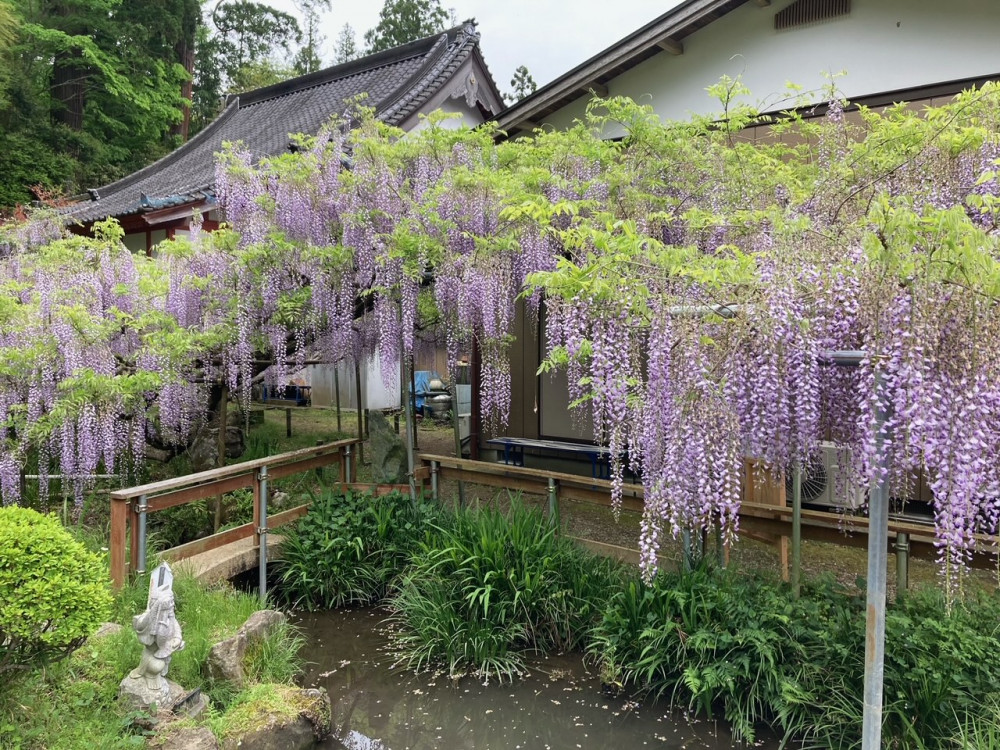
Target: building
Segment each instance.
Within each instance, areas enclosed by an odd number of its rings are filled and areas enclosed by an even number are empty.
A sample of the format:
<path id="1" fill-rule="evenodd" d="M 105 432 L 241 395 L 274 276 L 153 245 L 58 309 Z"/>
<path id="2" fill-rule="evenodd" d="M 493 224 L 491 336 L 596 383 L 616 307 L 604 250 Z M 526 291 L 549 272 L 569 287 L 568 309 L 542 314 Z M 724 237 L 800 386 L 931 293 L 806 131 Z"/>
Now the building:
<path id="1" fill-rule="evenodd" d="M 211 230 L 219 225 L 214 188 L 215 155 L 226 141 L 240 141 L 257 157 L 274 156 L 288 150 L 292 133 L 316 133 L 332 116 L 343 114 L 353 99 L 363 94 L 379 119 L 407 131 L 420 126 L 420 117 L 439 109 L 461 115 L 454 123 L 475 126 L 502 110 L 502 99 L 482 57 L 475 25 L 468 23 L 424 39 L 243 94 L 231 95 L 221 116 L 180 148 L 141 170 L 114 183 L 91 190 L 66 213 L 78 225 L 77 230 L 86 233 L 93 222 L 114 216 L 125 229 L 125 243 L 131 250 L 151 252 L 157 243 L 188 231 L 195 209 L 204 214 L 204 228 Z"/>

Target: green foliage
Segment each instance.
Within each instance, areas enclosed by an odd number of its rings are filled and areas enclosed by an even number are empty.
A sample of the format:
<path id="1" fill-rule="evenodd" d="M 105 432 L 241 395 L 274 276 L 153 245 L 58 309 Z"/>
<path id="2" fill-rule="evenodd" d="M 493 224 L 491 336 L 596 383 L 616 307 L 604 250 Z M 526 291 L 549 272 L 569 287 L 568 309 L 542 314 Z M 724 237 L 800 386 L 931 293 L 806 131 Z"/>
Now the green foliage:
<path id="1" fill-rule="evenodd" d="M 512 89 L 510 93 L 505 96 L 506 101 L 510 104 L 514 103 L 524 98 L 534 92 L 537 88 L 537 84 L 531 75 L 526 66 L 520 65 L 516 69 L 510 82 Z"/>
<path id="2" fill-rule="evenodd" d="M 393 638 L 403 663 L 416 670 L 441 667 L 456 675 L 471 671 L 485 678 L 510 679 L 523 670 L 523 653 L 571 650 L 582 646 L 609 593 L 623 580 L 618 564 L 594 557 L 558 535 L 540 512 L 513 501 L 509 515 L 491 509 L 457 511 L 450 525 L 429 536 L 400 580 L 389 605 L 399 629 Z"/>
<path id="3" fill-rule="evenodd" d="M 440 0 L 386 0 L 380 12 L 378 25 L 366 32 L 364 37 L 368 54 L 386 50 L 444 31 L 450 17 L 441 5 Z"/>
<path id="4" fill-rule="evenodd" d="M 315 499 L 307 515 L 286 532 L 281 557 L 275 565 L 281 579 L 280 593 L 291 605 L 311 610 L 343 606 L 348 603 L 369 604 L 380 601 L 386 594 L 397 575 L 403 570 L 416 546 L 427 534 L 431 524 L 440 520 L 441 512 L 427 504 L 413 504 L 408 497 L 396 492 L 379 497 L 349 492 L 328 491 Z"/>
<path id="5" fill-rule="evenodd" d="M 10 671 L 28 669 L 68 655 L 106 618 L 111 603 L 106 566 L 100 557 L 89 552 L 64 529 L 55 516 L 45 516 L 28 508 L 0 507 L 0 678 Z"/>
<path id="6" fill-rule="evenodd" d="M 702 567 L 689 573 L 662 573 L 648 586 L 636 579 L 612 596 L 588 650 L 605 676 L 664 697 L 672 703 L 711 718 L 718 710 L 730 724 L 736 737 L 752 742 L 758 726 L 765 723 L 810 748 L 848 748 L 860 745 L 864 664 L 864 603 L 859 592 L 852 593 L 826 578 L 806 584 L 801 599 L 793 600 L 783 586 L 762 578 Z M 950 747 L 958 734 L 991 731 L 982 718 L 1000 671 L 1000 641 L 997 630 L 1000 602 L 995 595 L 972 599 L 948 614 L 942 593 L 923 591 L 909 595 L 888 609 L 886 634 L 884 746 L 918 750 Z"/>

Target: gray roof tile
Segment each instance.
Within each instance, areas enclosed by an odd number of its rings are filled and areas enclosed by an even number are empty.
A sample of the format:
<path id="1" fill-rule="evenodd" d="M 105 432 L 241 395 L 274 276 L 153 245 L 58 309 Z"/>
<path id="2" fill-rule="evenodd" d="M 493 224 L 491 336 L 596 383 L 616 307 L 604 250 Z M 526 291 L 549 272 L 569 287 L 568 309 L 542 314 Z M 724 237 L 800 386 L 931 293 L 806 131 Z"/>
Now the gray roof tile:
<path id="1" fill-rule="evenodd" d="M 291 133 L 316 133 L 333 115 L 343 114 L 349 99 L 366 93 L 369 105 L 375 107 L 376 115 L 390 124 L 398 124 L 435 94 L 471 54 L 480 37 L 473 24 L 467 24 L 428 38 L 231 98 L 229 105 L 216 120 L 177 150 L 132 175 L 97 189 L 98 200 L 85 199 L 65 211 L 75 221 L 87 223 L 110 216 L 122 216 L 213 197 L 215 155 L 226 141 L 241 141 L 257 159 L 286 151 Z"/>

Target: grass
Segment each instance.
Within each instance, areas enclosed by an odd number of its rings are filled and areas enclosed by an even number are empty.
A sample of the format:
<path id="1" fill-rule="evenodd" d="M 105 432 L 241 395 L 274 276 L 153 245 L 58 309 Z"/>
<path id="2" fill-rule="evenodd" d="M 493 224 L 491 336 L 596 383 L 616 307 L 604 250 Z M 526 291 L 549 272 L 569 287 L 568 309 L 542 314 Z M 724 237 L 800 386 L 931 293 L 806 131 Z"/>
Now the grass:
<path id="1" fill-rule="evenodd" d="M 113 619 L 124 627 L 120 633 L 87 642 L 66 661 L 20 677 L 17 683 L 0 693 L 0 749 L 5 750 L 115 750 L 145 746 L 145 734 L 137 721 L 143 714 L 125 708 L 116 701 L 119 681 L 140 662 L 141 648 L 131 627 L 131 617 L 145 609 L 148 583 L 142 578 L 123 589 L 116 598 Z M 190 577 L 179 573 L 173 582 L 178 616 L 186 646 L 171 657 L 170 678 L 190 690 L 200 687 L 212 697 L 216 712 L 245 701 L 245 696 L 228 684 L 211 684 L 201 671 L 212 644 L 233 634 L 259 606 L 256 598 L 225 586 L 206 588 Z M 248 649 L 244 664 L 248 681 L 264 683 L 289 682 L 299 670 L 301 638 L 291 626 L 284 626 L 262 643 Z"/>

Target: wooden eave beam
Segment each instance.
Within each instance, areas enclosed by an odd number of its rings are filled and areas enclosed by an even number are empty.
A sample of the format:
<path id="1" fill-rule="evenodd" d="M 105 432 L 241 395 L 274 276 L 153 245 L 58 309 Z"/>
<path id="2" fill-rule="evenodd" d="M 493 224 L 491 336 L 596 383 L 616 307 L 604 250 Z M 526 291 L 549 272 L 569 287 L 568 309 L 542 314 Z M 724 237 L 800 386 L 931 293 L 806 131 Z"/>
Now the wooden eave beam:
<path id="1" fill-rule="evenodd" d="M 586 90 L 591 92 L 596 96 L 603 98 L 607 98 L 609 94 L 609 91 L 607 86 L 596 81 L 594 81 L 586 86 Z"/>
<path id="2" fill-rule="evenodd" d="M 669 37 L 667 37 L 656 42 L 656 45 L 665 51 L 673 55 L 681 55 L 685 51 L 682 43 Z"/>

